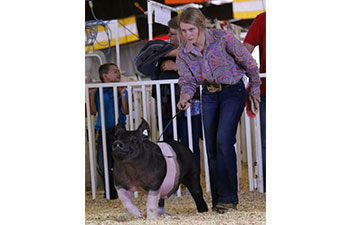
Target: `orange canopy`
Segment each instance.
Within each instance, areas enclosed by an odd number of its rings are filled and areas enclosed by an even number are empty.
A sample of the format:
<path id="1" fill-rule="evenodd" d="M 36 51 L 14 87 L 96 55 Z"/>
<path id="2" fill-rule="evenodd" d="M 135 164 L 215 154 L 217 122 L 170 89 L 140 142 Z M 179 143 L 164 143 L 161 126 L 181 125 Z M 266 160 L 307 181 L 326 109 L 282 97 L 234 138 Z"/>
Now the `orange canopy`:
<path id="1" fill-rule="evenodd" d="M 165 0 L 165 2 L 163 3 L 171 5 L 172 4 L 182 4 L 197 3 L 201 3 L 209 1 L 207 0 Z"/>

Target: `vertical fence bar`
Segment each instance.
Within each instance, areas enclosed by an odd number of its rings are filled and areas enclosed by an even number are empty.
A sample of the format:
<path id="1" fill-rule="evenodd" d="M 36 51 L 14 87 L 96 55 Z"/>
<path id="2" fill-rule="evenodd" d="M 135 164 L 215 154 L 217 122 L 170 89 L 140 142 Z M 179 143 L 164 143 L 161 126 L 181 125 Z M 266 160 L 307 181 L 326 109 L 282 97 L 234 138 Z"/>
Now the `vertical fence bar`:
<path id="1" fill-rule="evenodd" d="M 89 92 L 89 88 L 85 88 L 85 93 L 87 108 L 87 113 L 88 131 L 89 149 L 90 169 L 91 181 L 92 195 L 92 199 L 96 199 L 96 185 L 95 174 L 94 155 L 94 151 L 95 149 L 93 145 L 94 143 L 92 128 L 91 114 L 90 105 Z"/>
<path id="2" fill-rule="evenodd" d="M 147 112 L 146 97 L 146 89 L 145 85 L 142 85 L 142 104 L 143 114 L 143 118 L 149 123 Z"/>
<path id="3" fill-rule="evenodd" d="M 245 122 L 246 140 L 247 156 L 248 166 L 248 170 L 249 186 L 249 190 L 252 191 L 254 190 L 254 178 L 253 163 L 253 159 L 251 137 L 251 130 L 250 119 L 247 115 L 247 111 L 246 106 L 244 110 L 245 118 Z M 246 77 L 242 77 L 243 81 L 246 88 L 248 85 L 248 78 Z"/>
<path id="4" fill-rule="evenodd" d="M 163 130 L 162 116 L 161 101 L 160 84 L 156 84 L 157 104 L 157 109 L 158 121 L 159 131 L 159 135 L 162 135 L 159 138 L 160 141 L 163 141 L 163 134 L 162 136 Z"/>
<path id="5" fill-rule="evenodd" d="M 208 159 L 206 147 L 205 131 L 204 130 L 203 115 L 202 92 L 202 90 L 203 88 L 201 84 L 200 89 L 201 107 L 201 117 L 202 127 L 203 145 L 203 154 L 204 164 L 205 172 L 206 188 L 206 192 L 210 192 L 210 179 L 209 170 Z"/>
<path id="6" fill-rule="evenodd" d="M 140 109 L 138 99 L 138 89 L 134 88 L 133 89 L 133 100 L 134 98 L 133 105 L 134 113 L 135 129 L 140 123 L 140 116 L 139 111 Z"/>
<path id="7" fill-rule="evenodd" d="M 101 124 L 102 136 L 103 150 L 104 168 L 105 186 L 106 192 L 106 196 L 110 201 L 110 196 L 109 177 L 109 173 L 107 156 L 107 152 L 106 133 L 105 119 L 104 104 L 103 91 L 103 87 L 99 87 L 100 106 L 101 118 Z"/>
<path id="8" fill-rule="evenodd" d="M 151 84 L 150 89 L 149 91 L 147 87 L 146 88 L 146 113 L 148 120 L 147 120 L 149 123 L 151 127 L 153 127 L 152 124 L 152 117 L 151 115 L 154 110 L 154 101 L 153 97 L 151 97 L 152 90 L 152 86 Z M 155 137 L 154 135 L 153 137 Z"/>
<path id="9" fill-rule="evenodd" d="M 148 15 L 147 13 L 148 24 L 148 28 L 149 40 L 153 40 L 153 26 L 152 28 L 153 20 L 153 13 L 152 2 L 149 0 L 147 2 L 147 7 Z"/>
<path id="10" fill-rule="evenodd" d="M 193 144 L 192 131 L 191 114 L 191 110 L 192 106 L 190 105 L 191 106 L 187 109 L 186 114 L 187 112 L 187 125 L 188 133 L 189 147 L 192 152 L 193 152 Z"/>
<path id="11" fill-rule="evenodd" d="M 241 140 L 240 138 L 241 144 L 241 159 L 243 162 L 247 162 L 247 155 L 246 148 L 247 150 L 246 143 L 246 137 L 245 132 L 246 134 L 245 123 L 245 117 L 248 116 L 244 113 L 243 112 L 240 122 L 240 128 Z"/>
<path id="12" fill-rule="evenodd" d="M 129 122 L 130 130 L 133 130 L 134 128 L 133 119 L 134 121 L 133 114 L 132 99 L 133 95 L 132 97 L 132 89 L 131 85 L 129 85 L 127 86 L 128 90 L 128 99 L 129 115 Z"/>
<path id="13" fill-rule="evenodd" d="M 151 107 L 150 106 L 150 111 L 151 123 L 153 128 L 151 132 L 152 132 L 152 141 L 157 141 L 157 135 L 156 135 L 157 133 L 155 128 L 157 127 L 157 123 L 156 110 L 156 106 L 155 99 L 152 97 L 150 97 Z"/>
<path id="14" fill-rule="evenodd" d="M 173 132 L 174 136 L 173 136 L 176 141 L 178 140 L 177 125 L 177 117 L 174 117 L 176 114 L 176 110 L 175 93 L 175 88 L 174 83 L 169 84 L 172 86 L 170 86 L 171 92 L 171 100 L 172 112 L 172 116 L 173 118 L 174 116 L 173 123 Z"/>
<path id="15" fill-rule="evenodd" d="M 253 167 L 252 148 L 251 138 L 250 119 L 248 116 L 245 116 L 246 134 L 247 155 L 248 164 L 248 168 L 249 186 L 249 190 L 252 191 L 254 190 L 254 184 Z M 247 113 L 245 107 L 245 113 Z"/>
<path id="16" fill-rule="evenodd" d="M 117 86 L 113 86 L 114 101 L 115 117 L 115 121 L 116 125 L 118 124 L 119 112 L 119 108 L 118 95 Z"/>
<path id="17" fill-rule="evenodd" d="M 255 140 L 256 152 L 257 168 L 257 172 L 256 170 L 257 176 L 257 187 L 259 192 L 263 193 L 264 191 L 263 171 L 262 151 L 261 139 L 260 124 L 260 113 L 259 111 L 256 115 L 256 116 L 254 119 L 254 126 Z"/>
<path id="18" fill-rule="evenodd" d="M 119 38 L 119 20 L 116 20 L 116 38 L 115 36 L 116 40 L 116 62 L 119 69 L 120 69 L 120 53 Z"/>
<path id="19" fill-rule="evenodd" d="M 210 177 L 209 170 L 208 159 L 206 147 L 205 133 L 204 128 L 204 124 L 202 123 L 203 126 L 202 127 L 203 144 L 203 154 L 204 164 L 205 174 L 206 188 L 206 192 L 210 192 Z M 202 114 L 201 118 L 203 122 L 203 115 Z"/>

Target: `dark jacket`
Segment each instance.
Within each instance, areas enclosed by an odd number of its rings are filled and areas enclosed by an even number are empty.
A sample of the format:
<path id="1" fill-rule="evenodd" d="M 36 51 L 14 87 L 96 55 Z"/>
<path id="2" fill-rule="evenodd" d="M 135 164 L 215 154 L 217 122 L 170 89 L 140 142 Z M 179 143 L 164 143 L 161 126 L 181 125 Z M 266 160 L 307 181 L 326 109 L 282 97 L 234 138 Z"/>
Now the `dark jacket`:
<path id="1" fill-rule="evenodd" d="M 153 41 L 149 41 L 140 51 L 136 59 L 136 65 L 138 70 L 145 75 L 148 76 L 153 80 L 172 79 L 178 79 L 179 77 L 177 71 L 161 71 L 160 67 L 163 61 L 167 60 L 171 60 L 176 61 L 176 57 L 163 57 L 168 53 L 176 48 L 173 44 L 160 40 L 155 40 Z M 172 119 L 171 96 L 170 85 L 160 85 L 161 94 L 162 116 L 163 119 Z M 175 88 L 175 102 L 177 103 L 179 99 L 180 93 L 180 88 L 176 83 Z M 156 99 L 156 88 L 154 84 L 152 87 L 152 97 Z M 178 114 L 177 118 L 184 118 L 184 111 Z M 199 90 L 197 94 L 193 97 L 199 99 Z M 178 112 L 177 106 L 175 111 Z"/>
<path id="2" fill-rule="evenodd" d="M 152 81 L 156 79 L 153 77 L 155 74 L 155 69 L 158 65 L 158 61 L 168 53 L 173 50 L 177 48 L 176 47 L 170 43 L 162 40 L 151 40 L 153 41 L 148 41 L 145 46 L 141 49 L 139 53 L 136 57 L 136 66 L 139 72 L 140 72 L 146 76 L 151 77 Z"/>
<path id="3" fill-rule="evenodd" d="M 172 117 L 171 100 L 171 92 L 170 85 L 160 85 L 161 95 L 162 111 L 163 119 L 171 119 Z M 163 61 L 167 60 L 171 60 L 176 61 L 176 57 L 164 57 L 159 60 L 157 65 L 155 69 L 153 78 L 151 77 L 152 80 L 176 79 L 180 78 L 179 77 L 178 73 L 175 71 L 161 71 L 160 67 Z M 180 94 L 180 88 L 176 83 L 175 85 L 175 104 L 178 102 Z M 154 85 L 152 88 L 152 97 L 156 99 L 156 88 Z M 178 114 L 177 118 L 182 118 L 184 117 L 184 113 L 182 112 Z M 176 108 L 176 112 L 178 112 L 177 106 Z"/>

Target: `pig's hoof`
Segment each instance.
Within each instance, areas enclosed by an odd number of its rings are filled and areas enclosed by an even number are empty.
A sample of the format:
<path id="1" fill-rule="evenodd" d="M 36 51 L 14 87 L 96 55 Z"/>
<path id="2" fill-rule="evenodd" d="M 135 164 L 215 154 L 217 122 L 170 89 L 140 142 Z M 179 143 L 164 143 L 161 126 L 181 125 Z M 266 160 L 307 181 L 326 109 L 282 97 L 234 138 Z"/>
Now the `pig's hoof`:
<path id="1" fill-rule="evenodd" d="M 208 207 L 207 206 L 203 206 L 205 207 L 198 208 L 198 212 L 200 213 L 209 211 L 208 210 Z"/>
<path id="2" fill-rule="evenodd" d="M 140 212 L 136 213 L 130 213 L 130 216 L 134 218 L 142 218 L 142 216 Z"/>
<path id="3" fill-rule="evenodd" d="M 117 222 L 124 222 L 136 219 L 144 218 L 140 216 L 136 216 L 129 214 L 131 213 L 126 213 L 121 215 L 120 215 L 117 220 L 119 221 Z"/>
<path id="4" fill-rule="evenodd" d="M 157 220 L 158 219 L 158 215 L 156 214 L 154 215 L 147 215 L 147 220 Z"/>
<path id="5" fill-rule="evenodd" d="M 150 209 L 147 214 L 147 219 L 151 219 L 152 221 L 152 219 L 156 220 L 158 217 L 158 209 Z"/>
<path id="6" fill-rule="evenodd" d="M 165 210 L 164 207 L 159 207 L 158 210 L 158 214 L 160 215 L 164 215 L 165 214 Z"/>

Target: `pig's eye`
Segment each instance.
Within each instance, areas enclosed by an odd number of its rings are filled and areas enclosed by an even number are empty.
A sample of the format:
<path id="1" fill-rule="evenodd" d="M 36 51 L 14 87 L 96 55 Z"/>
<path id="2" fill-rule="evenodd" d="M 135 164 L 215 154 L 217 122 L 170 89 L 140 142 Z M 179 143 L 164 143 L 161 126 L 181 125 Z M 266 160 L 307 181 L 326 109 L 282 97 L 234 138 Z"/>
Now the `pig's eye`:
<path id="1" fill-rule="evenodd" d="M 137 141 L 136 137 L 131 137 L 130 140 L 132 142 L 136 142 Z"/>

